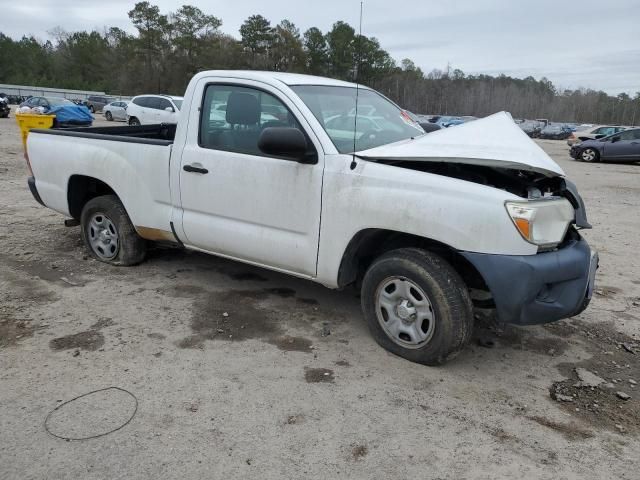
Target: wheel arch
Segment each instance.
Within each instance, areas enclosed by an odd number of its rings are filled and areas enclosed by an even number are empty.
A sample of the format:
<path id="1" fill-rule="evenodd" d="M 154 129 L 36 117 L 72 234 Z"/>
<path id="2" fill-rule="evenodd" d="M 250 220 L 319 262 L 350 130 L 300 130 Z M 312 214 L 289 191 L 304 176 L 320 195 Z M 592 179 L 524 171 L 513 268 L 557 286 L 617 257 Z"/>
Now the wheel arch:
<path id="1" fill-rule="evenodd" d="M 376 258 L 389 251 L 401 248 L 419 248 L 436 254 L 442 257 L 456 270 L 468 287 L 481 290 L 489 290 L 485 281 L 480 272 L 454 248 L 441 242 L 428 238 L 393 230 L 372 228 L 359 231 L 352 237 L 343 254 L 338 272 L 337 284 L 340 288 L 361 280 L 367 269 Z"/>
<path id="2" fill-rule="evenodd" d="M 67 197 L 69 213 L 74 219 L 79 220 L 83 209 L 87 202 L 96 197 L 104 195 L 116 195 L 121 200 L 113 188 L 105 182 L 97 178 L 84 175 L 79 175 L 75 174 L 69 178 L 67 190 Z"/>

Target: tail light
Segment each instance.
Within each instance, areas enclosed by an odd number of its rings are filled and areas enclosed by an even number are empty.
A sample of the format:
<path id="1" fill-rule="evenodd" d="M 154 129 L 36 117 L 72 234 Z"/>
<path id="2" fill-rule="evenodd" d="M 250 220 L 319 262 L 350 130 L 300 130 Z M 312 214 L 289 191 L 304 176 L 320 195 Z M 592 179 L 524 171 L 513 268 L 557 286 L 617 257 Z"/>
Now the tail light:
<path id="1" fill-rule="evenodd" d="M 24 157 L 27 165 L 28 171 L 30 176 L 34 176 L 30 162 L 29 158 L 28 153 L 25 148 Z"/>

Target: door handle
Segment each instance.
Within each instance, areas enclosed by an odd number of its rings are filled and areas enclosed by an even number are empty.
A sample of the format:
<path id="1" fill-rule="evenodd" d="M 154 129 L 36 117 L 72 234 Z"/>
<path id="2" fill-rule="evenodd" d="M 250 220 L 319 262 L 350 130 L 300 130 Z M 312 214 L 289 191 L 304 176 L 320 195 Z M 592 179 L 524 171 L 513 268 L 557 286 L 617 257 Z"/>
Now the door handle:
<path id="1" fill-rule="evenodd" d="M 191 165 L 184 165 L 183 168 L 184 171 L 193 173 L 206 174 L 208 173 L 208 170 L 204 168 Z"/>

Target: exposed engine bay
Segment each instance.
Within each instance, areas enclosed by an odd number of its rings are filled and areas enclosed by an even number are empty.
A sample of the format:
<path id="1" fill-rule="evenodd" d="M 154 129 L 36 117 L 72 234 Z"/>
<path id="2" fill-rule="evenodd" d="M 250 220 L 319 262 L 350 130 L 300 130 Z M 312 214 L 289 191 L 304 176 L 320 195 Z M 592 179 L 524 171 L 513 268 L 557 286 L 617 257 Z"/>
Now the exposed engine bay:
<path id="1" fill-rule="evenodd" d="M 562 177 L 549 177 L 539 173 L 529 171 L 445 162 L 383 161 L 378 162 L 405 168 L 445 176 L 505 190 L 518 196 L 529 199 L 541 198 L 546 195 L 558 195 L 565 185 Z"/>

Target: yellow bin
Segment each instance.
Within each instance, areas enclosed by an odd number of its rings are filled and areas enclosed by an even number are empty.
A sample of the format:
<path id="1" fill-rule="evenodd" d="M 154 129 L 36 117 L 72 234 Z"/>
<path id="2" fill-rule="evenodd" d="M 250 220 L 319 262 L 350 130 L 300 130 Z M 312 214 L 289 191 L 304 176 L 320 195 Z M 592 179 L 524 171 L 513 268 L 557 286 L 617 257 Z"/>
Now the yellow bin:
<path id="1" fill-rule="evenodd" d="M 46 129 L 51 128 L 56 117 L 55 115 L 24 114 L 15 113 L 16 121 L 20 127 L 23 145 L 26 150 L 26 145 L 28 134 L 31 129 Z"/>

